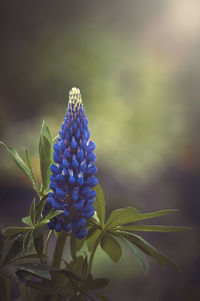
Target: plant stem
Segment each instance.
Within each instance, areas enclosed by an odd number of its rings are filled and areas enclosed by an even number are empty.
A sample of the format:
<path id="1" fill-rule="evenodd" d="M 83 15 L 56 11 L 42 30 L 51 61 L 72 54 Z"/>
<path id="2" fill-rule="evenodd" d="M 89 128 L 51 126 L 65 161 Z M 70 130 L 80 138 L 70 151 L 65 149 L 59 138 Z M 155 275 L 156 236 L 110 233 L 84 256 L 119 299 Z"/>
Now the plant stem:
<path id="1" fill-rule="evenodd" d="M 89 275 L 91 271 L 92 267 L 92 265 L 95 253 L 98 246 L 104 233 L 102 232 L 99 236 L 94 245 L 92 252 L 91 252 L 89 261 L 88 266 L 87 272 L 85 277 L 86 279 Z"/>
<path id="2" fill-rule="evenodd" d="M 54 231 L 50 230 L 47 237 L 45 245 L 44 253 L 46 256 L 47 258 L 48 249 L 49 241 L 51 236 L 53 232 Z"/>
<path id="3" fill-rule="evenodd" d="M 63 253 L 65 245 L 67 234 L 66 236 L 66 232 L 62 231 L 63 232 L 60 232 L 57 239 L 55 248 L 53 256 L 52 266 L 56 268 L 59 268 L 61 263 Z"/>

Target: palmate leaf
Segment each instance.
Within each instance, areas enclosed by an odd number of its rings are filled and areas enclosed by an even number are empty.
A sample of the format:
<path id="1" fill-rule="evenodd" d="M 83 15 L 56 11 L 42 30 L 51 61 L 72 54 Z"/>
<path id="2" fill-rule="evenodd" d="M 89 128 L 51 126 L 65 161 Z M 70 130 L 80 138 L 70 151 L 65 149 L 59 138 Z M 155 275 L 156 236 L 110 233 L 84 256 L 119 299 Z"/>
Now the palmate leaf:
<path id="1" fill-rule="evenodd" d="M 96 212 L 101 226 L 104 228 L 105 214 L 105 200 L 103 191 L 99 183 L 92 189 L 96 190 L 97 194 L 95 199 L 94 206 Z"/>
<path id="2" fill-rule="evenodd" d="M 41 174 L 42 182 L 42 187 L 41 189 L 43 193 L 46 193 L 48 190 L 49 192 L 50 174 L 50 167 L 52 160 L 53 150 L 53 146 L 51 134 L 49 129 L 45 122 L 43 120 L 43 122 L 40 135 L 39 147 L 40 165 Z"/>
<path id="3" fill-rule="evenodd" d="M 161 210 L 156 212 L 150 213 L 141 214 L 138 210 L 132 207 L 125 207 L 125 208 L 114 210 L 111 214 L 108 220 L 106 225 L 106 229 L 110 230 L 113 229 L 117 226 L 124 225 L 130 223 L 134 223 L 132 222 L 139 221 L 154 218 L 172 213 L 179 211 L 177 209 L 173 209 Z"/>
<path id="4" fill-rule="evenodd" d="M 181 271 L 180 270 L 176 264 L 170 259 L 168 257 L 157 250 L 149 243 L 139 236 L 125 231 L 121 231 L 117 230 L 114 232 L 113 232 L 116 236 L 121 237 L 126 239 L 134 245 L 135 245 L 145 253 L 153 258 L 162 266 L 168 265 L 169 266 L 177 271 Z"/>
<path id="5" fill-rule="evenodd" d="M 6 237 L 11 237 L 16 235 L 20 233 L 26 232 L 30 230 L 32 230 L 35 228 L 31 227 L 6 227 L 8 228 L 4 228 L 3 231 L 3 235 Z"/>
<path id="6" fill-rule="evenodd" d="M 112 260 L 112 261 L 117 262 L 118 262 L 122 255 L 122 249 L 120 245 L 116 240 L 116 239 L 109 234 L 104 234 L 102 237 L 100 244 L 102 249 L 103 249 Z"/>
<path id="7" fill-rule="evenodd" d="M 102 232 L 103 231 L 97 228 L 91 228 L 88 233 L 88 237 L 86 241 L 89 252 L 91 252 L 93 249 L 98 238 L 101 234 Z"/>

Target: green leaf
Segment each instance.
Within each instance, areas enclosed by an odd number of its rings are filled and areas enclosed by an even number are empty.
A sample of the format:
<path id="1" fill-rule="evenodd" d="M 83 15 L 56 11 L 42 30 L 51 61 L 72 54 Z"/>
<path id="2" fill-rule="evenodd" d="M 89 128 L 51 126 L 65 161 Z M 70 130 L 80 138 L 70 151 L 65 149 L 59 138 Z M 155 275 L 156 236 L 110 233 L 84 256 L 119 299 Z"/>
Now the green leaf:
<path id="1" fill-rule="evenodd" d="M 36 218 L 36 223 L 39 221 L 42 216 L 42 213 L 44 209 L 46 202 L 47 195 L 46 195 L 44 196 L 43 196 L 41 200 L 37 203 L 36 208 L 36 213 L 37 211 Z"/>
<path id="2" fill-rule="evenodd" d="M 122 230 L 135 231 L 142 231 L 159 232 L 178 232 L 190 230 L 193 228 L 178 226 L 166 226 L 148 225 L 132 225 L 130 226 L 121 226 L 116 229 Z"/>
<path id="3" fill-rule="evenodd" d="M 87 238 L 86 237 L 82 239 L 76 239 L 76 250 L 77 252 L 80 251 L 80 250 L 82 247 Z"/>
<path id="4" fill-rule="evenodd" d="M 45 122 L 43 120 L 43 122 L 40 135 L 39 148 L 40 164 L 42 183 L 42 192 L 48 191 L 49 190 L 50 176 L 50 166 L 52 161 L 53 149 L 53 145 L 50 131 Z"/>
<path id="5" fill-rule="evenodd" d="M 33 183 L 33 185 L 36 191 L 39 192 L 39 190 L 40 190 L 34 174 L 34 173 L 31 161 L 28 149 L 25 148 L 24 151 L 26 159 L 29 169 L 32 179 Z"/>
<path id="6" fill-rule="evenodd" d="M 81 291 L 85 292 L 87 291 L 91 291 L 101 289 L 107 285 L 108 285 L 109 280 L 105 278 L 98 278 L 94 279 L 88 278 L 90 279 L 87 279 L 85 283 L 81 286 Z"/>
<path id="7" fill-rule="evenodd" d="M 70 240 L 70 246 L 71 256 L 73 260 L 76 260 L 76 237 L 73 235 L 71 235 Z"/>
<path id="8" fill-rule="evenodd" d="M 29 214 L 31 218 L 32 223 L 34 226 L 35 222 L 35 204 L 36 198 L 34 198 L 31 204 Z"/>
<path id="9" fill-rule="evenodd" d="M 114 262 L 118 262 L 122 255 L 122 249 L 120 245 L 112 236 L 108 234 L 104 234 L 101 240 L 101 244 L 100 242 L 101 247 Z"/>
<path id="10" fill-rule="evenodd" d="M 16 164 L 29 179 L 32 183 L 33 185 L 34 183 L 34 181 L 28 167 L 26 165 L 22 159 L 14 148 L 9 147 L 1 141 L 0 142 L 0 143 L 9 153 Z"/>
<path id="11" fill-rule="evenodd" d="M 38 228 L 37 230 L 33 232 L 33 236 L 34 246 L 42 262 L 43 258 L 44 254 L 43 255 L 44 246 L 43 231 L 41 234 L 39 230 L 38 232 Z"/>
<path id="12" fill-rule="evenodd" d="M 105 200 L 102 188 L 101 188 L 100 184 L 97 184 L 93 189 L 94 191 L 95 189 L 97 194 L 96 196 L 94 204 L 94 207 L 97 213 L 97 215 L 99 219 L 100 223 L 104 229 L 105 213 Z"/>
<path id="13" fill-rule="evenodd" d="M 34 281 L 28 280 L 26 282 L 26 286 L 39 291 L 50 297 L 52 296 L 56 298 L 56 300 L 64 301 L 63 300 L 63 298 L 58 295 L 59 293 L 57 289 L 53 288 L 52 288 L 51 284 L 47 285 L 49 284 L 41 283 L 43 284 Z"/>
<path id="14" fill-rule="evenodd" d="M 20 264 L 15 266 L 18 272 L 19 271 L 26 272 L 27 274 L 32 275 L 38 277 L 42 279 L 51 280 L 51 276 L 50 271 L 51 267 L 49 267 L 43 264 L 35 263 L 26 263 L 24 264 Z"/>
<path id="15" fill-rule="evenodd" d="M 86 241 L 87 242 L 87 246 L 90 253 L 92 251 L 96 242 L 96 241 L 102 232 L 103 231 L 97 228 L 91 228 L 88 233 L 88 237 Z"/>
<path id="16" fill-rule="evenodd" d="M 10 291 L 10 283 L 8 278 L 6 277 L 0 276 L 0 289 L 1 287 L 0 293 L 1 291 L 0 297 L 0 301 L 9 301 L 11 300 Z"/>
<path id="17" fill-rule="evenodd" d="M 139 211 L 132 207 L 125 207 L 125 208 L 114 210 L 111 214 L 107 222 L 106 227 L 108 229 L 114 228 L 114 227 L 132 222 L 137 219 L 140 215 Z"/>
<path id="18" fill-rule="evenodd" d="M 127 240 L 127 242 L 131 250 L 140 264 L 145 274 L 146 275 L 147 275 L 149 271 L 149 267 L 147 259 L 144 253 L 137 247 L 131 243 Z"/>
<path id="19" fill-rule="evenodd" d="M 23 241 L 23 252 L 25 253 L 29 253 L 33 251 L 33 230 L 28 232 L 27 232 Z"/>
<path id="20" fill-rule="evenodd" d="M 174 269 L 178 271 L 180 271 L 180 270 L 176 264 L 165 255 L 160 252 L 157 250 L 149 243 L 139 236 L 128 232 L 122 231 L 115 231 L 115 235 L 122 237 L 123 237 L 133 244 L 135 245 L 145 253 L 150 256 L 154 258 L 161 266 L 163 266 L 167 265 Z"/>
<path id="21" fill-rule="evenodd" d="M 63 210 L 52 210 L 45 216 L 44 217 L 39 223 L 35 225 L 35 227 L 39 227 L 45 224 L 49 223 L 50 219 L 52 219 L 52 218 L 57 216 L 62 213 L 63 213 Z"/>
<path id="22" fill-rule="evenodd" d="M 30 216 L 29 216 L 22 218 L 22 222 L 25 224 L 30 226 L 33 227 L 33 224 Z"/>
<path id="23" fill-rule="evenodd" d="M 3 235 L 7 237 L 11 237 L 20 233 L 26 232 L 35 228 L 31 227 L 6 227 L 8 228 L 4 228 L 3 231 Z"/>
<path id="24" fill-rule="evenodd" d="M 2 266 L 7 264 L 12 260 L 18 255 L 20 254 L 23 248 L 23 240 L 22 240 L 20 235 L 18 235 L 18 236 L 14 238 L 11 240 L 11 244 L 9 249 L 6 248 L 6 254 L 3 260 L 2 265 Z"/>
<path id="25" fill-rule="evenodd" d="M 110 216 L 107 223 L 106 228 L 108 229 L 112 229 L 118 226 L 125 224 L 131 223 L 137 221 L 145 220 L 147 219 L 154 218 L 172 213 L 176 212 L 179 210 L 177 209 L 173 209 L 161 210 L 156 212 L 150 213 L 141 214 L 139 211 L 132 207 L 125 207 L 127 208 L 118 209 L 113 211 Z"/>

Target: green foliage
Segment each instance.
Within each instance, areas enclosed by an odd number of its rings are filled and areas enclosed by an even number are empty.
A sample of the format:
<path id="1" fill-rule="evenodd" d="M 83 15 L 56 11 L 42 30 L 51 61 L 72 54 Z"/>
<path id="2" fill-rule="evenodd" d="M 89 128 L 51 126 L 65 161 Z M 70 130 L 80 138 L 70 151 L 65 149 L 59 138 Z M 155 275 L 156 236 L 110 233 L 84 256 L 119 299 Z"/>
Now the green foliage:
<path id="1" fill-rule="evenodd" d="M 30 205 L 29 215 L 22 218 L 22 222 L 26 225 L 23 227 L 7 227 L 0 231 L 0 268 L 8 268 L 12 265 L 16 271 L 16 274 L 19 280 L 22 300 L 34 301 L 41 300 L 50 300 L 53 296 L 53 300 L 87 300 L 96 300 L 105 301 L 108 299 L 100 293 L 98 291 L 108 284 L 108 280 L 104 278 L 99 278 L 93 279 L 92 272 L 92 266 L 96 251 L 99 246 L 108 256 L 114 262 L 118 262 L 122 256 L 123 250 L 121 246 L 121 242 L 126 243 L 130 248 L 132 252 L 139 262 L 146 275 L 149 270 L 148 262 L 146 256 L 147 255 L 154 259 L 162 266 L 168 266 L 178 271 L 179 269 L 176 264 L 141 237 L 133 232 L 176 232 L 188 230 L 192 228 L 178 226 L 140 225 L 138 222 L 159 217 L 172 213 L 177 212 L 177 209 L 162 210 L 150 213 L 141 213 L 136 209 L 132 207 L 127 207 L 113 210 L 106 221 L 106 204 L 103 191 L 99 183 L 93 188 L 97 193 L 94 204 L 95 212 L 94 216 L 88 220 L 86 226 L 88 230 L 88 235 L 83 239 L 78 239 L 69 232 L 67 235 L 63 230 L 59 233 L 54 232 L 56 241 L 52 262 L 47 261 L 49 257 L 48 245 L 52 231 L 47 233 L 47 225 L 52 218 L 60 215 L 64 211 L 51 209 L 43 217 L 43 213 L 49 188 L 50 176 L 50 165 L 52 161 L 53 147 L 53 143 L 56 138 L 52 139 L 50 131 L 45 122 L 43 122 L 40 135 L 39 148 L 41 176 L 41 189 L 37 184 L 28 150 L 24 149 L 27 165 L 15 150 L 0 142 L 10 154 L 14 161 L 32 183 L 38 195 L 38 198 L 34 198 Z M 1 296 L 2 300 L 10 301 L 10 284 L 8 279 L 2 276 L 0 278 L 0 285 L 3 291 Z M 71 254 L 71 261 L 67 262 L 63 257 L 67 236 L 69 236 L 69 246 Z M 84 242 L 88 249 L 83 248 Z"/>
<path id="2" fill-rule="evenodd" d="M 43 122 L 40 134 L 39 147 L 40 166 L 42 183 L 41 190 L 42 193 L 44 194 L 48 192 L 49 191 L 50 175 L 50 166 L 52 161 L 53 151 L 53 144 L 51 134 L 49 129 L 45 122 L 43 120 Z"/>

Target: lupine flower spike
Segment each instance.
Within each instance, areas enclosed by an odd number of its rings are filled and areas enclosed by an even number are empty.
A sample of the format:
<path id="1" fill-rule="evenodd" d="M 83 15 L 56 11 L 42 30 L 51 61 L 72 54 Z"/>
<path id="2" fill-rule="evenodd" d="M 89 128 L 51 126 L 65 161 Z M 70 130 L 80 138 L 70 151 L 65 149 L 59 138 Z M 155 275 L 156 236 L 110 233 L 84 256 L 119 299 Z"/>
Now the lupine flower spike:
<path id="1" fill-rule="evenodd" d="M 67 232 L 71 230 L 76 237 L 81 239 L 87 235 L 87 229 L 85 228 L 86 220 L 94 215 L 94 207 L 93 205 L 96 194 L 96 190 L 91 190 L 98 182 L 96 177 L 97 167 L 95 166 L 96 156 L 94 152 L 95 148 L 95 143 L 90 140 L 90 133 L 88 127 L 88 121 L 84 112 L 80 90 L 76 88 L 72 88 L 69 93 L 69 101 L 66 116 L 59 132 L 59 137 L 54 145 L 54 150 L 53 157 L 55 164 L 52 164 L 50 168 L 52 173 L 50 179 L 50 189 L 54 192 L 50 192 L 48 195 L 45 211 L 46 211 L 53 207 L 56 210 L 63 210 L 63 214 L 58 217 L 53 218 L 48 225 L 50 229 L 52 229 L 58 232 L 64 230 Z"/>

